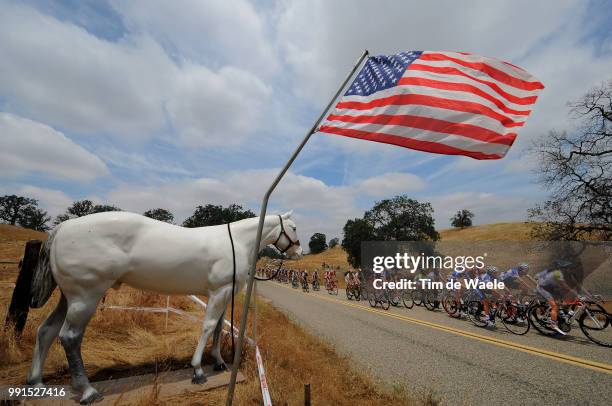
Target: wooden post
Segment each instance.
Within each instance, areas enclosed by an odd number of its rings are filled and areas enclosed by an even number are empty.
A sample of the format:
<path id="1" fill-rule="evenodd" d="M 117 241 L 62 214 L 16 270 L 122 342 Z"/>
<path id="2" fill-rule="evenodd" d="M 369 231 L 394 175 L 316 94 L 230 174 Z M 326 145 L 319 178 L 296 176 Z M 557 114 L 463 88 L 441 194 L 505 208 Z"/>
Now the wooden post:
<path id="1" fill-rule="evenodd" d="M 5 329 L 14 324 L 14 330 L 17 335 L 20 335 L 24 329 L 28 314 L 31 297 L 31 286 L 34 269 L 38 261 L 40 249 L 42 245 L 42 241 L 38 240 L 31 240 L 26 243 L 24 255 L 20 269 L 5 322 Z"/>
<path id="2" fill-rule="evenodd" d="M 311 406 L 311 399 L 310 388 L 310 384 L 305 384 L 304 387 L 304 405 L 307 406 Z"/>

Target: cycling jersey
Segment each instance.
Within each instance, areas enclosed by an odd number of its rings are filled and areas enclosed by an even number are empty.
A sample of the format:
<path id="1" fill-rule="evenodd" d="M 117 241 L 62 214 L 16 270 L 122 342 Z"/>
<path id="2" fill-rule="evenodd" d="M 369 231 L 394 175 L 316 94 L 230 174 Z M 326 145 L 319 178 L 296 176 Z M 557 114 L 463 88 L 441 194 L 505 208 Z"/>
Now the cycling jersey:
<path id="1" fill-rule="evenodd" d="M 537 288 L 536 289 L 539 294 L 548 300 L 561 300 L 563 296 L 563 289 L 561 285 L 564 280 L 563 273 L 558 270 L 554 271 L 548 271 L 542 272 L 538 274 Z"/>
<path id="2" fill-rule="evenodd" d="M 488 273 L 484 273 L 477 276 L 475 279 L 478 283 L 485 282 L 492 282 L 494 278 L 490 275 Z M 487 294 L 491 292 L 491 289 L 479 289 L 477 286 L 474 290 L 480 300 L 484 300 Z"/>
<path id="3" fill-rule="evenodd" d="M 517 268 L 513 268 L 503 273 L 500 276 L 500 280 L 509 288 L 513 289 L 517 289 L 518 287 L 518 283 L 520 276 L 519 270 Z"/>

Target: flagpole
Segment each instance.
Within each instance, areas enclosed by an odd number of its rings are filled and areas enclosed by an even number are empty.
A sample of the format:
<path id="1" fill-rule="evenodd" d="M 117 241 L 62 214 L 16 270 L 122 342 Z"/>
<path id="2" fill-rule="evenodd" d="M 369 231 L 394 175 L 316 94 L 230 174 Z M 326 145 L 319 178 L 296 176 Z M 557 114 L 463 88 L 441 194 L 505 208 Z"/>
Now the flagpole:
<path id="1" fill-rule="evenodd" d="M 251 295 L 253 287 L 256 265 L 258 257 L 264 223 L 269 197 L 303 148 L 312 135 L 316 132 L 319 124 L 324 118 L 326 114 L 363 61 L 369 54 L 368 50 L 364 50 L 362 54 L 335 94 L 299 145 L 294 151 L 290 158 L 274 180 L 264 196 L 261 205 L 259 220 L 249 277 L 244 300 L 239 332 L 237 344 L 232 367 L 232 372 L 227 394 L 226 405 L 232 406 L 233 398 L 238 371 L 241 360 L 243 344 L 247 323 L 247 319 Z"/>

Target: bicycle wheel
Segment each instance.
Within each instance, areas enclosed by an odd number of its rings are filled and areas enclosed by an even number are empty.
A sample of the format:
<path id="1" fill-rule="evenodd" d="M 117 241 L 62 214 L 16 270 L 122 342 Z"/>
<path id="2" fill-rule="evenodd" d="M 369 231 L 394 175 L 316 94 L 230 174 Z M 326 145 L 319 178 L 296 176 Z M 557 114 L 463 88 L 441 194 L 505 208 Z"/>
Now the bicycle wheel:
<path id="1" fill-rule="evenodd" d="M 453 293 L 449 291 L 444 297 L 442 301 L 443 308 L 449 316 L 456 318 L 460 317 L 459 304 L 460 304 L 455 298 Z"/>
<path id="2" fill-rule="evenodd" d="M 332 289 L 332 294 L 337 296 L 338 294 L 338 288 L 337 284 L 334 284 L 333 288 Z"/>
<path id="3" fill-rule="evenodd" d="M 404 290 L 402 293 L 402 301 L 405 307 L 409 309 L 411 309 L 414 305 L 414 303 L 411 292 L 410 290 Z"/>
<path id="4" fill-rule="evenodd" d="M 436 308 L 436 293 L 434 292 L 429 291 L 424 295 L 423 304 L 427 310 L 432 311 Z"/>
<path id="5" fill-rule="evenodd" d="M 469 320 L 477 327 L 486 327 L 488 323 L 484 320 L 483 309 L 483 304 L 479 301 L 470 301 L 467 306 L 467 310 Z"/>
<path id="6" fill-rule="evenodd" d="M 419 290 L 414 290 L 410 292 L 412 293 L 411 294 L 413 302 L 416 306 L 421 306 L 423 302 L 423 291 Z"/>
<path id="7" fill-rule="evenodd" d="M 359 289 L 355 289 L 353 295 L 354 293 L 354 297 L 355 301 L 360 301 L 360 291 Z"/>
<path id="8" fill-rule="evenodd" d="M 380 299 L 381 306 L 384 310 L 388 310 L 390 308 L 391 302 L 389 297 L 388 292 L 385 292 Z"/>
<path id="9" fill-rule="evenodd" d="M 364 287 L 366 286 L 361 285 L 360 288 L 360 300 L 368 300 L 369 296 L 367 295 L 369 295 L 368 290 Z"/>
<path id="10" fill-rule="evenodd" d="M 550 310 L 550 306 L 546 303 L 542 302 L 535 302 L 528 310 L 528 317 L 529 321 L 534 328 L 540 333 L 547 336 L 553 337 L 559 334 L 550 328 L 548 324 L 550 318 L 549 314 Z"/>
<path id="11" fill-rule="evenodd" d="M 530 330 L 530 324 L 525 309 L 524 305 L 506 304 L 502 304 L 498 309 L 498 313 L 506 329 L 510 332 L 517 335 L 524 335 Z"/>
<path id="12" fill-rule="evenodd" d="M 347 287 L 345 290 L 345 293 L 348 300 L 352 300 L 353 296 L 352 291 L 352 289 Z"/>
<path id="13" fill-rule="evenodd" d="M 368 293 L 368 301 L 371 307 L 376 307 L 377 299 L 377 297 L 376 292 L 372 292 Z"/>
<path id="14" fill-rule="evenodd" d="M 396 307 L 398 306 L 400 302 L 400 298 L 396 290 L 391 292 L 389 292 L 388 295 L 389 301 L 392 306 Z"/>
<path id="15" fill-rule="evenodd" d="M 587 338 L 599 345 L 606 347 L 612 347 L 612 316 L 605 311 L 601 306 L 590 304 L 583 312 L 578 321 L 579 326 Z"/>

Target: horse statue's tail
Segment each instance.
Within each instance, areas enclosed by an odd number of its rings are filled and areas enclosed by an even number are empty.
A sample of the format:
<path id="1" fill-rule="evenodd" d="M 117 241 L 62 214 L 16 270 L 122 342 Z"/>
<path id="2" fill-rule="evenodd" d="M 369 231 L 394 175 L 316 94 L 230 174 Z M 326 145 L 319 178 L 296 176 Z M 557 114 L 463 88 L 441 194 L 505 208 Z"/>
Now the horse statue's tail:
<path id="1" fill-rule="evenodd" d="M 38 260 L 32 276 L 31 297 L 30 308 L 37 308 L 41 307 L 46 303 L 57 285 L 52 273 L 50 259 L 50 253 L 53 242 L 57 232 L 61 226 L 58 225 L 55 229 L 51 231 L 47 239 L 43 244 L 40 251 Z"/>

